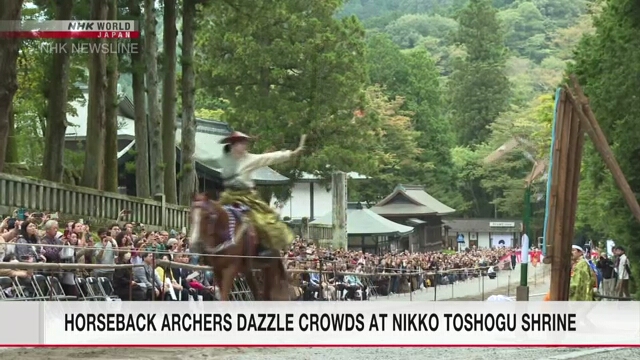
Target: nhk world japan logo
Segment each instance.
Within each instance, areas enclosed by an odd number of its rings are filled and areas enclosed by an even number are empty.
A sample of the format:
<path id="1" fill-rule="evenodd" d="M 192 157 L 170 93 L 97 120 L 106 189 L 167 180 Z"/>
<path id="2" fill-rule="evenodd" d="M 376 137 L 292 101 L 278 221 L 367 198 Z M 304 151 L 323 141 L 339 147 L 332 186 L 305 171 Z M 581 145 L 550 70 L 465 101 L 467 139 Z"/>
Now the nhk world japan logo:
<path id="1" fill-rule="evenodd" d="M 0 37 L 9 38 L 48 39 L 125 39 L 140 38 L 140 33 L 137 21 L 97 21 L 93 20 L 85 21 L 65 20 L 63 21 L 0 21 Z"/>

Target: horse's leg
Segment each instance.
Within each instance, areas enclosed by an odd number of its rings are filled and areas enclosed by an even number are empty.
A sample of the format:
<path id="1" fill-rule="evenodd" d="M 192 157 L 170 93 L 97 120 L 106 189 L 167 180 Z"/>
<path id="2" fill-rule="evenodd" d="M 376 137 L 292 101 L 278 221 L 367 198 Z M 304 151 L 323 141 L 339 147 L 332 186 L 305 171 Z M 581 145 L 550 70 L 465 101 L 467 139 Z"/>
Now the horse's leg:
<path id="1" fill-rule="evenodd" d="M 262 296 L 259 292 L 259 289 L 256 278 L 251 265 L 251 262 L 248 262 L 244 272 L 246 281 L 249 288 L 253 295 L 255 301 L 259 301 L 262 300 Z"/>
<path id="2" fill-rule="evenodd" d="M 220 301 L 228 301 L 231 290 L 232 289 L 236 274 L 237 274 L 235 266 L 231 266 L 221 271 L 220 288 Z"/>
<path id="3" fill-rule="evenodd" d="M 274 275 L 271 266 L 267 266 L 262 270 L 264 279 L 263 292 L 263 299 L 266 301 L 271 301 L 272 299 L 273 281 L 273 277 Z"/>
<path id="4" fill-rule="evenodd" d="M 213 273 L 214 279 L 214 284 L 220 297 L 219 301 L 226 301 L 226 299 L 223 299 L 221 295 L 222 291 L 222 284 L 223 274 L 222 272 L 218 270 L 214 270 Z"/>
<path id="5" fill-rule="evenodd" d="M 288 290 L 289 286 L 289 283 L 287 274 L 284 263 L 281 259 L 277 259 L 275 266 L 276 275 L 278 290 L 280 295 L 286 295 L 286 300 L 292 300 Z M 284 300 L 279 298 L 278 300 Z"/>

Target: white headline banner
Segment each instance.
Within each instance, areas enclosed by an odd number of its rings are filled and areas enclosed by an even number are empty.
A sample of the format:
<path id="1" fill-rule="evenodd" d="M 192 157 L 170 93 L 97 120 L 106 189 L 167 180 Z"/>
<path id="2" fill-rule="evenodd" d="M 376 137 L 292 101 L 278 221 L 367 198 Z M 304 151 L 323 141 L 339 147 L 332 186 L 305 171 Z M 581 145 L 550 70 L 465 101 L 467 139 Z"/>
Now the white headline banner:
<path id="1" fill-rule="evenodd" d="M 26 322 L 16 319 L 21 328 L 7 327 L 6 331 L 13 333 L 13 338 L 26 337 L 32 341 L 38 339 L 40 345 L 131 345 L 274 346 L 280 345 L 295 346 L 465 346 L 541 346 L 640 346 L 640 302 L 594 302 L 574 303 L 530 302 L 397 302 L 173 302 L 36 302 L 24 303 L 2 302 L 2 309 L 8 321 L 12 314 L 40 314 L 40 320 Z"/>

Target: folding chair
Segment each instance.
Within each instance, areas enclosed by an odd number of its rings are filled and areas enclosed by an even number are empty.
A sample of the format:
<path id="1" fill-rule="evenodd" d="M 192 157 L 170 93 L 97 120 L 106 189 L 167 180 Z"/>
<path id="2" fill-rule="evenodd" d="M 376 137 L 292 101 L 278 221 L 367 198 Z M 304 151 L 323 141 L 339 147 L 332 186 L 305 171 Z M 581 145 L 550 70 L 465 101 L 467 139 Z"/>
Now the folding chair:
<path id="1" fill-rule="evenodd" d="M 48 300 L 53 299 L 53 294 L 49 283 L 44 275 L 40 274 L 34 274 L 31 278 L 31 284 L 35 293 L 34 300 L 44 301 Z"/>
<path id="2" fill-rule="evenodd" d="M 50 276 L 48 279 L 50 286 L 51 293 L 51 297 L 53 300 L 60 301 L 77 300 L 77 296 L 66 295 L 62 286 L 58 278 L 54 276 Z"/>
<path id="3" fill-rule="evenodd" d="M 98 300 L 108 301 L 109 297 L 103 290 L 98 280 L 94 277 L 87 277 L 86 279 L 87 287 L 89 294 L 94 297 Z"/>
<path id="4" fill-rule="evenodd" d="M 36 291 L 33 285 L 31 276 L 27 277 L 17 277 L 13 279 L 15 285 L 15 289 L 19 297 L 21 297 L 25 301 L 38 301 L 42 299 L 39 299 Z"/>
<path id="5" fill-rule="evenodd" d="M 0 277 L 0 301 L 24 301 L 25 299 L 21 297 L 21 292 L 17 289 L 18 287 L 14 281 L 14 280 L 9 277 Z M 7 296 L 6 290 L 11 290 L 14 295 L 13 297 Z"/>
<path id="6" fill-rule="evenodd" d="M 114 294 L 114 290 L 113 286 L 111 282 L 108 278 L 104 277 L 98 277 L 97 280 L 98 285 L 101 289 L 101 293 L 107 296 L 105 297 L 114 301 L 122 301 L 119 297 Z"/>
<path id="7" fill-rule="evenodd" d="M 230 294 L 231 301 L 253 301 L 254 299 L 253 295 L 246 282 L 244 276 L 239 276 L 234 279 L 233 287 Z"/>
<path id="8" fill-rule="evenodd" d="M 100 296 L 96 296 L 92 294 L 90 287 L 85 279 L 80 277 L 76 277 L 76 286 L 79 295 L 78 300 L 89 301 L 96 301 L 101 300 L 104 298 Z"/>

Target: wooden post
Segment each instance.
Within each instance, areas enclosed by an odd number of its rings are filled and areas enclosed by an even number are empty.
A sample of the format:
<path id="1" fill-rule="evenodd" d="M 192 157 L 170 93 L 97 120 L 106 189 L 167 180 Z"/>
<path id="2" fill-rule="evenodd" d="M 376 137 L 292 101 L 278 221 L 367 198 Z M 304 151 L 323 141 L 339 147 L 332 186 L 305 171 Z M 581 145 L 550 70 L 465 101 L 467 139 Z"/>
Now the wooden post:
<path id="1" fill-rule="evenodd" d="M 333 239 L 332 244 L 335 249 L 347 249 L 348 245 L 347 232 L 347 182 L 346 173 L 342 172 L 334 172 L 332 175 L 332 209 L 333 219 L 332 223 L 333 235 Z"/>
<path id="2" fill-rule="evenodd" d="M 584 138 L 584 132 L 577 114 L 578 109 L 573 101 L 570 93 L 565 90 L 561 92 L 556 129 L 556 143 L 554 147 L 554 170 L 552 174 L 551 206 L 550 211 L 553 215 L 549 217 L 549 226 L 547 230 L 548 252 L 552 262 L 552 272 L 550 292 L 551 301 L 567 301 L 569 296 L 569 289 L 571 265 L 571 250 L 574 234 L 575 217 L 577 206 L 577 195 Z"/>
<path id="3" fill-rule="evenodd" d="M 572 74 L 571 78 L 573 86 L 577 99 L 571 99 L 576 103 L 577 113 L 592 141 L 597 150 L 610 171 L 626 202 L 635 218 L 640 222 L 640 206 L 633 191 L 627 181 L 609 145 L 607 140 L 594 115 L 589 105 L 589 101 L 582 90 L 575 76 Z"/>

